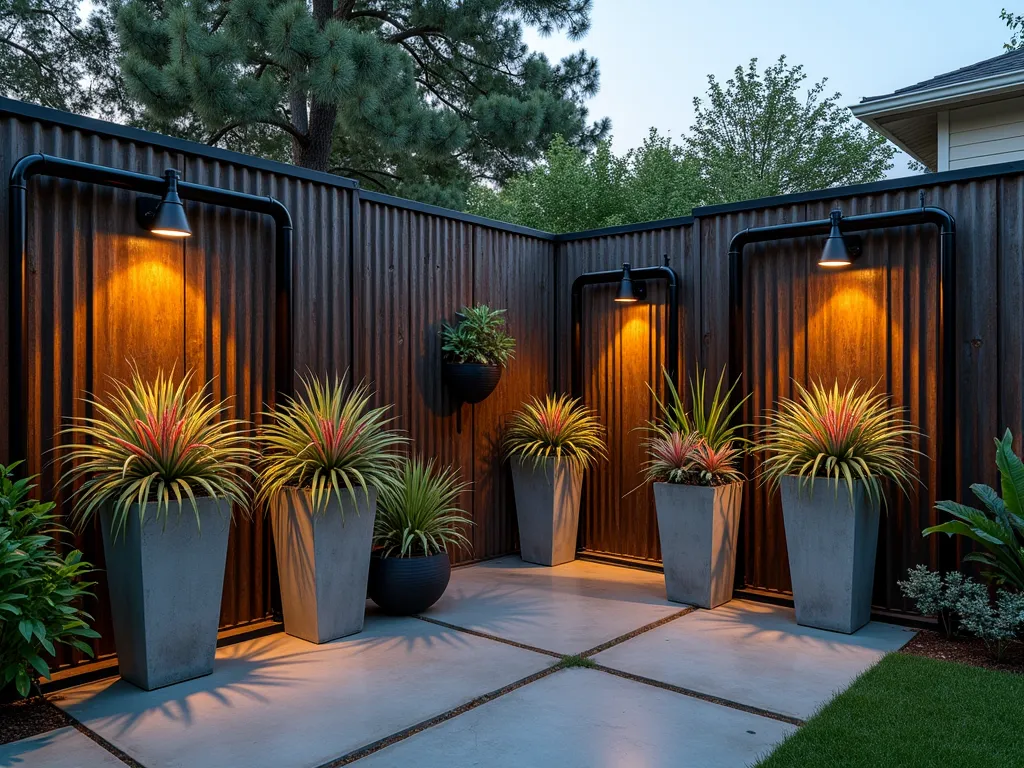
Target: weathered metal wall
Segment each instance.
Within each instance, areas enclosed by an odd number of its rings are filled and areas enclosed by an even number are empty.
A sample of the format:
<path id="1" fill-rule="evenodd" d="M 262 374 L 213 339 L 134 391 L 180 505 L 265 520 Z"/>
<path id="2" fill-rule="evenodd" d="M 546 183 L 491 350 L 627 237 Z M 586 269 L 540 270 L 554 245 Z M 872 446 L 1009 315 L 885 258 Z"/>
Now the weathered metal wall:
<path id="1" fill-rule="evenodd" d="M 809 195 L 806 202 L 755 203 L 698 211 L 693 223 L 627 235 L 594 236 L 560 244 L 560 281 L 565 286 L 580 272 L 616 267 L 622 260 L 647 265 L 672 248 L 658 244 L 638 252 L 632 242 L 682 242 L 684 263 L 671 261 L 682 274 L 684 372 L 698 359 L 712 379 L 727 366 L 729 357 L 729 240 L 743 228 L 825 218 L 837 206 L 847 215 L 918 207 L 922 190 L 925 203 L 947 209 L 957 219 L 957 345 L 949 354 L 956 359 L 958 378 L 958 435 L 942 447 L 957 452 L 959 496 L 968 499 L 970 483 L 996 481 L 993 438 L 1009 426 L 1019 448 L 1024 427 L 1024 354 L 1020 297 L 1024 279 L 1024 172 L 946 182 L 927 176 L 928 184 L 839 196 Z M 744 420 L 759 426 L 780 395 L 793 396 L 792 382 L 861 380 L 887 390 L 924 434 L 935 434 L 938 419 L 936 353 L 939 338 L 937 234 L 934 227 L 910 227 L 864 232 L 862 257 L 848 270 L 824 272 L 814 266 L 822 245 L 819 239 L 788 240 L 748 246 L 744 254 L 743 388 L 752 395 L 744 410 Z M 651 379 L 651 362 L 665 344 L 657 327 L 644 327 L 643 338 L 624 332 L 637 308 L 622 310 L 596 292 L 586 311 L 585 360 L 588 402 L 607 420 L 614 450 L 623 455 L 617 478 L 610 480 L 596 470 L 588 480 L 582 542 L 588 549 L 645 559 L 658 559 L 652 507 L 642 492 L 623 497 L 639 480 L 638 438 L 628 430 L 642 423 L 653 404 L 643 384 Z M 960 557 L 937 537 L 922 539 L 920 529 L 936 522 L 936 444 L 926 439 L 914 446 L 926 454 L 917 461 L 923 484 L 908 500 L 893 494 L 880 536 L 875 587 L 875 605 L 892 610 L 906 610 L 896 583 L 914 563 L 932 564 L 953 563 Z M 791 588 L 779 499 L 757 482 L 746 483 L 737 585 L 785 593 Z M 559 314 L 559 338 L 568 338 L 568 310 Z M 745 464 L 750 477 L 761 457 L 752 455 Z"/>
<path id="2" fill-rule="evenodd" d="M 378 402 L 394 403 L 397 425 L 408 432 L 416 452 L 458 466 L 472 486 L 463 500 L 475 523 L 470 534 L 475 548 L 458 559 L 482 558 L 514 551 L 517 543 L 510 485 L 497 448 L 502 420 L 528 396 L 552 389 L 553 240 L 486 225 L 377 195 L 364 200 L 352 182 L 5 101 L 0 104 L 0 172 L 5 180 L 19 157 L 37 152 L 159 175 L 167 167 L 177 168 L 185 180 L 278 198 L 289 207 L 294 221 L 293 304 L 294 359 L 297 372 L 350 373 L 376 387 Z M 29 446 L 27 465 L 48 497 L 59 482 L 59 468 L 53 461 L 57 432 L 68 417 L 85 415 L 82 393 L 108 391 L 108 376 L 125 377 L 133 360 L 145 376 L 160 370 L 194 368 L 198 380 L 212 380 L 215 396 L 229 398 L 232 416 L 259 422 L 275 391 L 273 334 L 274 224 L 266 217 L 205 205 L 187 203 L 193 237 L 181 243 L 150 237 L 136 225 L 133 193 L 43 177 L 30 181 L 26 313 Z M 457 407 L 440 381 L 438 328 L 459 309 L 476 301 L 506 307 L 519 349 L 494 395 L 481 405 Z M 272 614 L 275 576 L 269 522 L 257 514 L 252 520 L 237 516 L 230 538 L 221 621 L 225 629 L 262 620 Z M 100 657 L 114 652 L 102 570 L 90 608 L 103 638 L 95 644 Z M 97 525 L 78 535 L 76 543 L 101 570 L 104 557 Z M 8 383 L 0 376 L 0 461 L 14 460 L 7 443 Z M 7 311 L 0 313 L 0 350 L 8 351 Z M 8 274 L 7 237 L 0 246 L 0 270 Z M 74 666 L 86 659 L 65 653 L 59 664 Z M 7 184 L 1 184 L 0 209 L 7 211 Z"/>

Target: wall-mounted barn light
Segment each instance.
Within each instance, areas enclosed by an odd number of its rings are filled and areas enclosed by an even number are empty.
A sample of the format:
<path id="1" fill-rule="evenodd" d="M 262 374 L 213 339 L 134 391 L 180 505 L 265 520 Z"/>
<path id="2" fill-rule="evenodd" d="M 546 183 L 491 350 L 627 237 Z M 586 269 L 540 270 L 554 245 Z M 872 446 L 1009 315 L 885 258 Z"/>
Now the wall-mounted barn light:
<path id="1" fill-rule="evenodd" d="M 614 301 L 620 303 L 634 303 L 646 297 L 646 285 L 644 281 L 633 282 L 631 275 L 631 267 L 629 263 L 623 263 L 622 275 L 618 291 Z"/>
<path id="2" fill-rule="evenodd" d="M 824 245 L 822 253 L 818 260 L 818 267 L 839 268 L 850 266 L 855 258 L 861 253 L 860 242 L 858 237 L 844 238 L 840 230 L 840 224 L 842 217 L 842 212 L 837 209 L 830 212 L 830 231 Z"/>
<path id="3" fill-rule="evenodd" d="M 164 173 L 167 187 L 161 200 L 150 197 L 138 197 L 136 201 L 136 211 L 139 224 L 155 235 L 171 238 L 187 238 L 192 234 L 183 205 L 178 193 L 178 171 L 168 168 Z"/>

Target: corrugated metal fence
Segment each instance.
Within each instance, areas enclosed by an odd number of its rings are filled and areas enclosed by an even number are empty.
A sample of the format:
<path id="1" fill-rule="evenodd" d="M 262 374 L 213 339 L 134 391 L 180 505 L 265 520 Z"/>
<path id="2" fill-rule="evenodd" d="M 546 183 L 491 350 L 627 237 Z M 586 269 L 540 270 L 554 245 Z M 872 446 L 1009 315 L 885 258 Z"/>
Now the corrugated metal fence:
<path id="1" fill-rule="evenodd" d="M 296 223 L 293 280 L 294 352 L 297 371 L 342 372 L 371 381 L 414 440 L 414 450 L 460 467 L 473 486 L 463 499 L 474 520 L 472 558 L 487 558 L 517 550 L 514 499 L 497 447 L 504 418 L 528 396 L 569 387 L 569 285 L 581 272 L 668 263 L 681 275 L 680 345 L 684 376 L 703 365 L 714 379 L 728 361 L 728 241 L 744 227 L 823 218 L 836 205 L 848 214 L 916 207 L 921 201 L 948 209 L 958 221 L 958 484 L 994 481 L 992 437 L 1008 425 L 1018 436 L 1024 426 L 1024 352 L 1020 300 L 1024 279 L 1024 165 L 982 169 L 701 210 L 692 218 L 558 237 L 363 191 L 352 181 L 0 99 L 0 171 L 6 177 L 20 156 L 39 152 L 153 174 L 173 166 L 189 181 L 276 197 L 288 206 Z M 216 395 L 230 398 L 235 415 L 257 421 L 273 394 L 273 223 L 256 215 L 189 203 L 194 236 L 184 244 L 160 241 L 138 230 L 131 193 L 42 177 L 31 182 L 26 293 L 29 440 L 28 465 L 48 494 L 58 480 L 51 453 L 55 434 L 67 416 L 82 414 L 81 393 L 105 391 L 108 376 L 124 376 L 132 359 L 146 372 L 175 365 L 214 379 Z M 797 381 L 859 378 L 885 387 L 927 434 L 936 430 L 937 269 L 935 232 L 905 228 L 866 233 L 863 258 L 847 272 L 823 274 L 814 268 L 820 242 L 782 241 L 748 248 L 745 254 L 744 388 L 751 393 L 744 418 L 752 423 Z M 588 550 L 655 562 L 660 558 L 651 491 L 638 487 L 643 457 L 637 427 L 655 414 L 647 383 L 661 391 L 665 321 L 663 289 L 653 286 L 648 303 L 622 308 L 610 301 L 612 288 L 591 288 L 585 293 L 584 394 L 608 427 L 611 461 L 588 475 L 579 542 Z M 494 396 L 476 406 L 457 406 L 440 381 L 438 327 L 461 306 L 478 302 L 506 308 L 519 347 Z M 895 582 L 912 563 L 938 563 L 936 543 L 920 539 L 920 528 L 935 521 L 935 463 L 921 458 L 923 485 L 915 497 L 891 504 L 881 535 L 875 598 L 880 608 L 904 610 Z M 221 621 L 225 628 L 260 621 L 272 612 L 274 581 L 269 525 L 239 518 L 232 532 Z M 745 494 L 739 581 L 748 588 L 786 592 L 790 586 L 779 503 L 752 481 Z M 102 655 L 114 652 L 101 582 L 95 606 Z M 7 377 L 0 377 L 0 436 L 5 461 L 8 410 Z M 80 536 L 79 545 L 102 568 L 102 546 L 95 529 Z M 0 313 L 0 347 L 8 351 L 7 313 Z M 924 440 L 920 450 L 934 457 L 936 447 Z"/>

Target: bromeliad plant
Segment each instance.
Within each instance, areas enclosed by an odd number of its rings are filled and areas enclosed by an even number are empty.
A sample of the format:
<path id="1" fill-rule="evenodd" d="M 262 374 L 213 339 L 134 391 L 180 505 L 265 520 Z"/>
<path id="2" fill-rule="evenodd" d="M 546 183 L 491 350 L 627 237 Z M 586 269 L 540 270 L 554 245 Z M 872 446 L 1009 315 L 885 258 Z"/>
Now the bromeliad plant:
<path id="1" fill-rule="evenodd" d="M 903 418 L 903 409 L 888 405 L 888 398 L 873 387 L 862 392 L 856 380 L 848 389 L 840 390 L 837 383 L 829 390 L 821 382 L 813 383 L 809 391 L 795 381 L 798 399 L 781 398 L 778 410 L 768 412 L 769 423 L 762 433 L 759 448 L 768 454 L 762 467 L 763 477 L 775 486 L 784 475 L 795 475 L 810 488 L 819 476 L 834 484 L 838 494 L 839 485 L 845 482 L 852 500 L 856 481 L 862 482 L 872 503 L 885 504 L 881 481 L 890 480 L 905 494 L 918 477 L 912 457 L 916 452 L 908 444 L 912 438 L 920 436 L 919 430 Z"/>
<path id="2" fill-rule="evenodd" d="M 370 408 L 372 393 L 364 383 L 349 388 L 346 375 L 329 380 L 312 376 L 300 377 L 302 392 L 265 415 L 269 420 L 257 437 L 263 456 L 261 466 L 262 484 L 257 499 L 262 502 L 272 501 L 286 486 L 310 490 L 313 513 L 323 513 L 332 495 L 341 505 L 343 493 L 357 503 L 356 490 L 361 489 L 365 494 L 372 487 L 382 493 L 394 483 L 401 457 L 396 450 L 408 440 L 397 431 L 387 428 L 393 419 L 386 416 L 390 406 Z"/>
<path id="3" fill-rule="evenodd" d="M 686 408 L 671 377 L 663 370 L 668 394 L 667 402 L 661 400 L 653 388 L 649 386 L 659 410 L 660 418 L 645 425 L 648 436 L 644 443 L 649 458 L 644 468 L 646 481 L 709 486 L 723 485 L 744 480 L 738 467 L 742 444 L 748 442 L 739 433 L 745 426 L 734 421 L 746 397 L 729 407 L 736 384 L 723 392 L 724 372 L 720 375 L 715 391 L 708 399 L 704 370 L 690 383 L 694 401 L 692 410 Z"/>
<path id="4" fill-rule="evenodd" d="M 13 683 L 20 696 L 29 696 L 35 675 L 50 678 L 50 669 L 42 654 L 55 656 L 57 643 L 72 647 L 91 657 L 94 652 L 85 640 L 100 635 L 87 624 L 92 617 L 80 608 L 81 600 L 91 595 L 90 589 L 95 583 L 82 580 L 92 569 L 77 549 L 61 556 L 54 549 L 55 539 L 67 531 L 55 523 L 54 503 L 36 501 L 28 497 L 34 478 L 14 479 L 15 463 L 8 467 L 0 466 L 0 690 Z"/>
<path id="5" fill-rule="evenodd" d="M 84 400 L 95 416 L 77 418 L 62 434 L 82 440 L 73 445 L 63 460 L 65 486 L 81 485 L 74 493 L 73 519 L 80 530 L 97 510 L 110 505 L 114 534 L 122 532 L 132 506 L 155 502 L 155 517 L 164 519 L 174 507 L 180 513 L 188 503 L 199 522 L 197 496 L 219 499 L 247 510 L 251 498 L 250 465 L 254 455 L 246 433 L 247 422 L 220 418 L 227 410 L 227 401 L 214 402 L 208 385 L 195 394 L 188 395 L 193 373 L 187 373 L 177 384 L 160 370 L 154 381 L 146 383 L 135 366 L 129 384 L 112 378 L 113 392 L 106 400 L 88 397 Z"/>
<path id="6" fill-rule="evenodd" d="M 455 327 L 445 323 L 440 331 L 444 361 L 454 363 L 470 363 L 507 366 L 508 360 L 514 356 L 515 341 L 506 330 L 505 309 L 492 309 L 485 305 L 478 305 L 474 307 L 464 307 L 462 311 L 456 314 L 460 321 Z"/>
<path id="7" fill-rule="evenodd" d="M 471 542 L 461 530 L 472 522 L 458 504 L 460 494 L 470 486 L 461 481 L 458 471 L 451 467 L 437 469 L 433 460 L 425 463 L 419 458 L 402 461 L 397 482 L 383 487 L 378 501 L 374 532 L 374 542 L 383 557 L 403 557 L 430 556 L 457 549 L 470 550 Z"/>
<path id="8" fill-rule="evenodd" d="M 608 455 L 603 438 L 604 431 L 593 411 L 583 405 L 578 399 L 563 395 L 555 396 L 547 395 L 543 401 L 535 397 L 510 418 L 504 441 L 506 456 L 532 460 L 535 465 L 549 458 L 566 461 L 574 471 L 582 471 Z"/>
<path id="9" fill-rule="evenodd" d="M 997 585 L 1024 593 L 1024 465 L 1012 448 L 1012 433 L 1007 429 L 1002 439 L 996 439 L 996 462 L 1001 478 L 1002 498 L 990 485 L 972 484 L 971 491 L 984 504 L 984 509 L 976 509 L 951 500 L 941 501 L 935 506 L 955 519 L 923 530 L 925 536 L 935 533 L 963 536 L 972 540 L 984 550 L 971 552 L 964 557 L 964 561 L 978 563 L 985 567 L 983 575 Z"/>

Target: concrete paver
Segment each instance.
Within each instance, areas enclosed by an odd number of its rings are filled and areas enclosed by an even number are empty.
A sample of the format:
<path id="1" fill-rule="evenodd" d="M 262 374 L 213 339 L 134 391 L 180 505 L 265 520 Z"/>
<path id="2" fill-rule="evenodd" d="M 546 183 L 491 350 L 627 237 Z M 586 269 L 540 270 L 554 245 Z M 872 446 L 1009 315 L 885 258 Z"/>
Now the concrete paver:
<path id="1" fill-rule="evenodd" d="M 642 766 L 646 768 L 731 768 L 750 764 L 793 730 L 794 726 L 592 670 L 578 668 L 562 670 L 355 762 L 358 768 L 413 766 L 420 768 L 594 768 L 600 766 Z"/>
<path id="2" fill-rule="evenodd" d="M 68 726 L 39 735 L 7 744 L 0 745 L 0 766 L 17 768 L 124 768 L 124 764 L 120 760 L 73 727 Z"/>
<path id="3" fill-rule="evenodd" d="M 549 666 L 552 658 L 413 619 L 369 616 L 363 633 L 319 646 L 282 634 L 257 639 L 220 649 L 213 675 L 145 693 L 123 681 L 103 681 L 65 691 L 57 704 L 89 728 L 149 768 L 198 768 L 230 766 L 292 768 L 318 765 L 449 710 Z"/>
<path id="4" fill-rule="evenodd" d="M 582 561 L 577 561 L 554 567 L 536 566 L 510 556 L 453 571 L 451 583 L 444 596 L 425 616 L 560 654 L 575 654 L 589 649 L 682 610 L 685 606 L 666 600 L 663 576 L 659 573 Z"/>
<path id="5" fill-rule="evenodd" d="M 888 652 L 899 649 L 913 637 L 913 630 L 873 621 L 852 636 L 796 625 L 793 609 L 752 602 L 735 600 L 715 610 L 694 612 L 594 656 L 596 662 L 619 670 L 804 720 Z"/>

